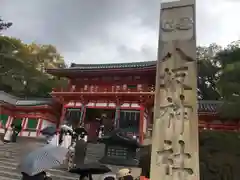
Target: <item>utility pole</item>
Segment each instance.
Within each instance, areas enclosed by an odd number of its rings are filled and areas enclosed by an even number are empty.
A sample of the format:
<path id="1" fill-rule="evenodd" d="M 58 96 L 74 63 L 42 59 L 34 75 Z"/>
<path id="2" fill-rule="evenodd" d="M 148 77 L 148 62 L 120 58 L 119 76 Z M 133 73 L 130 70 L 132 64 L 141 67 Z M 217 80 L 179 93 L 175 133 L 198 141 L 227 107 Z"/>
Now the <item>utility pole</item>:
<path id="1" fill-rule="evenodd" d="M 150 176 L 150 180 L 199 180 L 199 155 L 198 132 L 197 97 L 197 85 L 196 40 L 196 35 L 195 0 L 182 0 L 174 2 L 162 3 L 161 7 L 159 39 L 158 56 L 155 93 L 154 116 L 154 123 L 152 141 L 151 167 Z"/>

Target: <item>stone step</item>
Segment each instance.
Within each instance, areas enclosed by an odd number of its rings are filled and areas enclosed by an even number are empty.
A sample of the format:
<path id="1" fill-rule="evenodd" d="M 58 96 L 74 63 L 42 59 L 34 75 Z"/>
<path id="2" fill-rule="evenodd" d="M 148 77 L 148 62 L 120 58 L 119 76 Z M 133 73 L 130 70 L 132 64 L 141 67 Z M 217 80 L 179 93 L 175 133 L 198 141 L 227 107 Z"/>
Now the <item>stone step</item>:
<path id="1" fill-rule="evenodd" d="M 1 177 L 4 177 L 8 179 L 6 180 L 15 179 L 20 179 L 21 175 L 18 169 L 17 170 L 18 164 L 17 162 L 12 162 L 0 161 L 0 179 L 2 180 L 3 178 Z M 75 174 L 72 174 L 64 170 L 58 169 L 51 169 L 47 171 L 51 176 L 54 180 L 75 180 L 79 178 L 79 176 Z M 96 179 L 98 179 L 100 177 L 96 175 L 95 178 Z"/>
<path id="2" fill-rule="evenodd" d="M 0 144 L 0 180 L 19 180 L 21 176 L 20 172 L 17 168 L 20 161 L 22 157 L 33 150 L 37 148 L 46 145 L 42 142 L 26 141 L 22 141 L 18 143 L 16 143 Z M 88 146 L 87 150 L 86 163 L 99 161 L 98 160 L 103 156 L 104 152 L 104 145 L 102 144 L 95 144 L 89 143 Z M 78 175 L 72 174 L 66 171 L 66 168 L 61 167 L 59 168 L 51 169 L 48 171 L 53 179 L 54 180 L 76 180 L 78 179 Z M 111 171 L 115 172 L 122 167 L 114 166 L 108 166 L 113 170 Z M 99 178 L 99 174 L 98 176 L 94 176 L 94 180 L 100 179 Z M 137 169 L 136 173 L 137 174 L 139 174 L 139 170 Z"/>
<path id="3" fill-rule="evenodd" d="M 10 178 L 6 177 L 1 177 L 1 180 L 19 180 L 19 178 L 17 179 Z"/>
<path id="4" fill-rule="evenodd" d="M 7 178 L 7 180 L 20 180 L 21 178 L 22 177 L 20 173 L 13 172 L 9 172 L 0 170 L 0 176 L 1 180 L 3 180 L 3 178 Z M 54 180 L 78 180 L 79 177 L 75 177 L 61 176 L 52 176 L 50 177 Z M 100 177 L 98 176 L 94 176 L 94 178 L 93 176 L 94 180 L 96 180 Z"/>
<path id="5" fill-rule="evenodd" d="M 21 160 L 21 158 L 11 157 L 0 157 L 0 162 L 4 162 L 8 163 L 9 162 L 13 163 L 17 162 L 18 165 Z M 85 162 L 86 163 L 97 162 L 99 161 L 95 158 L 91 157 L 86 157 Z"/>
<path id="6" fill-rule="evenodd" d="M 8 173 L 12 175 L 11 176 L 7 175 L 5 176 L 7 177 L 11 177 L 13 176 L 17 178 L 20 176 L 21 178 L 21 175 L 16 168 L 8 167 L 4 167 L 0 165 L 0 176 L 2 172 Z M 59 173 L 50 173 L 52 178 L 53 176 L 55 179 L 70 180 L 75 180 L 80 176 L 72 174 L 71 175 Z"/>
<path id="7" fill-rule="evenodd" d="M 1 149 L 0 151 L 0 155 L 4 155 L 4 152 L 14 156 L 19 156 L 20 154 L 20 156 L 25 154 L 26 153 L 30 153 L 28 152 L 23 151 L 23 149 L 21 150 L 22 149 L 16 150 L 7 150 Z M 87 152 L 87 156 L 102 157 L 104 154 L 104 152 Z"/>
<path id="8" fill-rule="evenodd" d="M 14 161 L 9 161 L 7 162 L 1 159 L 0 162 L 0 170 L 4 169 L 4 168 L 8 169 L 9 168 L 11 170 L 18 171 L 18 165 L 20 164 Z M 70 173 L 65 171 L 64 169 L 51 169 L 48 172 L 51 174 L 56 175 L 67 176 L 65 175 L 69 176 L 71 176 L 74 175 Z"/>
<path id="9" fill-rule="evenodd" d="M 27 146 L 25 145 L 27 144 L 21 144 L 15 143 L 17 144 L 10 143 L 12 144 L 6 144 L 0 145 L 0 151 L 4 149 L 5 150 L 12 151 L 19 150 Z M 88 152 L 92 152 L 96 153 L 97 152 L 104 152 L 104 147 L 105 147 L 104 145 L 94 144 L 88 144 L 87 148 L 88 150 Z M 40 147 L 45 145 L 47 144 L 37 143 L 33 146 Z"/>
<path id="10" fill-rule="evenodd" d="M 23 153 L 21 154 L 17 153 L 1 152 L 0 155 L 0 160 L 3 159 L 3 160 L 7 160 L 11 159 L 15 161 L 19 161 L 22 159 L 20 158 L 26 157 L 24 156 L 28 153 Z M 95 155 L 87 154 L 86 159 L 85 157 L 86 162 L 95 162 L 101 159 L 103 157 L 100 155 Z"/>
<path id="11" fill-rule="evenodd" d="M 2 180 L 1 176 L 2 176 L 14 179 L 13 178 L 19 179 L 19 175 L 20 177 L 21 175 L 18 169 L 18 162 L 13 160 L 14 159 L 5 159 L 1 158 L 0 163 L 0 179 Z M 68 172 L 64 169 L 51 169 L 47 172 L 51 174 L 51 177 L 54 177 L 56 179 L 61 179 L 72 180 L 78 178 L 78 175 L 72 174 Z"/>
<path id="12" fill-rule="evenodd" d="M 16 161 L 18 161 L 26 155 L 29 153 L 27 152 L 23 152 L 26 150 L 16 149 L 12 149 L 10 152 L 7 148 L 7 150 L 1 149 L 0 152 L 0 159 L 12 159 Z M 86 162 L 95 162 L 102 158 L 103 154 L 103 151 L 102 153 L 94 152 L 87 152 L 86 158 Z"/>
<path id="13" fill-rule="evenodd" d="M 16 143 L 0 144 L 0 179 L 3 180 L 13 180 L 17 179 L 19 180 L 21 178 L 21 174 L 17 168 L 21 158 L 26 154 L 37 148 L 45 145 L 44 143 L 40 142 L 35 142 L 33 145 L 33 142 L 19 142 L 21 143 Z M 98 144 L 88 144 L 86 163 L 96 161 L 101 158 L 104 152 L 104 145 Z M 48 172 L 54 180 L 73 180 L 78 179 L 79 175 L 72 174 L 66 171 L 66 168 L 61 168 L 56 169 L 50 169 Z M 96 175 L 94 179 L 100 177 Z"/>

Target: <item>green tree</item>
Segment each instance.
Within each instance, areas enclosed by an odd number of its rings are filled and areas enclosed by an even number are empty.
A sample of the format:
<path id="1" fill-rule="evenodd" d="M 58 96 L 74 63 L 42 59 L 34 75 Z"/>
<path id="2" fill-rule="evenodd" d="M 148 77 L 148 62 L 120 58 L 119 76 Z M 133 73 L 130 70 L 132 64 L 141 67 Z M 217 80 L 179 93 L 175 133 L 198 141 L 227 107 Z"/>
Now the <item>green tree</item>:
<path id="1" fill-rule="evenodd" d="M 67 80 L 61 79 L 60 80 L 45 73 L 45 68 L 62 68 L 66 67 L 66 65 L 63 58 L 54 46 L 50 45 L 40 45 L 32 43 L 33 44 L 25 44 L 20 40 L 15 38 L 4 36 L 0 36 L 0 89 L 18 96 L 27 97 L 25 96 L 40 97 L 48 97 L 53 87 L 64 86 Z M 0 32 L 12 26 L 12 22 L 5 22 L 0 18 Z"/>
<path id="2" fill-rule="evenodd" d="M 1 90 L 7 91 L 15 95 L 24 97 L 28 96 L 35 97 L 49 97 L 49 93 L 53 87 L 65 84 L 65 80 L 59 80 L 49 75 L 44 72 L 44 68 L 49 67 L 64 67 L 65 65 L 63 58 L 57 53 L 56 53 L 60 60 L 54 61 L 50 59 L 50 56 L 53 60 L 55 58 L 49 55 L 49 51 L 44 51 L 41 49 L 44 45 L 34 45 L 34 49 L 40 49 L 39 54 L 33 53 L 32 48 L 33 45 L 28 45 L 23 43 L 18 39 L 2 36 L 0 38 L 0 76 L 0 86 Z M 54 50 L 57 52 L 55 47 L 49 46 Z"/>
<path id="3" fill-rule="evenodd" d="M 18 53 L 22 50 L 23 47 L 21 41 L 13 38 L 11 38 L 4 36 L 0 36 L 0 82 L 2 87 L 7 87 L 7 89 L 10 87 L 16 91 L 22 90 L 23 86 L 23 72 L 25 72 L 27 67 L 22 59 L 18 57 Z"/>
<path id="4" fill-rule="evenodd" d="M 220 70 L 219 62 L 215 58 L 216 54 L 221 51 L 221 47 L 215 44 L 211 44 L 210 46 L 206 47 L 198 47 L 197 50 L 198 70 L 198 86 L 199 98 L 205 100 L 217 100 L 221 97 L 217 89 L 216 84 L 219 78 L 218 73 Z"/>
<path id="5" fill-rule="evenodd" d="M 38 45 L 34 43 L 31 44 L 27 46 L 32 56 L 34 63 L 35 64 L 37 69 L 44 73 L 46 68 L 65 68 L 66 66 L 66 65 L 63 58 L 54 46 L 50 45 Z"/>
<path id="6" fill-rule="evenodd" d="M 240 41 L 236 41 L 227 46 L 226 48 L 218 53 L 217 54 L 215 58 L 219 63 L 220 61 L 221 71 L 219 71 L 219 81 L 217 82 L 217 86 L 220 93 L 224 102 L 224 104 L 221 110 L 221 115 L 225 118 L 238 118 L 240 117 L 240 113 L 238 107 L 240 107 Z"/>
<path id="7" fill-rule="evenodd" d="M 63 58 L 54 46 L 50 45 L 40 45 L 33 43 L 29 45 L 26 45 L 30 55 L 30 63 L 32 64 L 32 68 L 36 70 L 39 74 L 35 77 L 28 78 L 27 83 L 26 91 L 23 93 L 33 96 L 37 96 L 44 97 L 49 96 L 49 92 L 51 92 L 53 87 L 65 87 L 67 81 L 64 79 L 59 79 L 48 74 L 44 72 L 46 68 L 64 68 L 67 66 L 66 65 Z M 35 89 L 31 89 L 34 85 Z"/>
<path id="8" fill-rule="evenodd" d="M 45 45 L 32 44 L 24 46 L 27 48 L 28 54 L 28 58 L 29 65 L 31 68 L 30 75 L 26 75 L 26 76 L 25 80 L 26 84 L 24 91 L 23 90 L 22 95 L 34 96 L 43 97 L 50 97 L 49 93 L 52 91 L 52 88 L 61 86 L 65 86 L 66 82 L 66 80 L 62 79 L 58 79 L 46 73 L 45 74 L 45 69 L 48 68 L 62 68 L 66 67 L 65 63 L 63 58 L 54 46 L 50 45 Z"/>

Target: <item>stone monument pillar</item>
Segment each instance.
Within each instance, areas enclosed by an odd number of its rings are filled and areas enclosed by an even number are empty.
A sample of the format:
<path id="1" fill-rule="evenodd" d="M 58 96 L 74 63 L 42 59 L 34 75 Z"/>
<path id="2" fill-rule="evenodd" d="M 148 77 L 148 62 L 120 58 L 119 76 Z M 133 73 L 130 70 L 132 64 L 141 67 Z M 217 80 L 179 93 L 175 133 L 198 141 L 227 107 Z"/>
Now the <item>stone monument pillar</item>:
<path id="1" fill-rule="evenodd" d="M 153 180 L 199 180 L 199 161 L 198 138 L 198 126 L 197 103 L 197 80 L 196 57 L 196 38 L 195 7 L 195 0 L 182 0 L 174 2 L 162 3 L 161 8 L 158 59 L 156 79 L 156 88 L 154 114 L 154 122 L 152 142 L 152 147 L 150 179 Z"/>

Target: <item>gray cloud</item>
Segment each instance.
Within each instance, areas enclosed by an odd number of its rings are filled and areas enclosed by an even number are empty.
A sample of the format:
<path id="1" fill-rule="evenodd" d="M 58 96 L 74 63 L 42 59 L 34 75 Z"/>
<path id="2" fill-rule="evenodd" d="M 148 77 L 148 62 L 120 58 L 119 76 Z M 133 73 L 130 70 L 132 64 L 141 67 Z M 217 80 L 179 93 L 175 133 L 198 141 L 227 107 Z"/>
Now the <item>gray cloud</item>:
<path id="1" fill-rule="evenodd" d="M 14 24 L 6 33 L 6 34 L 21 38 L 24 42 L 50 43 L 56 46 L 68 62 L 85 63 L 102 63 L 117 62 L 144 61 L 156 59 L 158 35 L 159 13 L 160 5 L 159 0 L 153 0 L 149 1 L 143 0 L 74 0 L 67 1 L 65 0 L 25 0 L 21 1 L 17 0 L 1 0 L 1 4 L 0 8 L 1 16 L 7 20 L 11 20 Z M 240 15 L 237 11 L 223 12 L 227 9 L 240 6 L 239 1 L 221 0 L 198 0 L 197 17 L 198 43 L 203 44 L 208 44 L 212 42 L 218 42 L 222 44 L 235 39 L 240 33 L 240 26 L 233 30 L 225 28 L 223 24 L 230 21 L 226 17 L 232 17 L 231 21 L 236 15 Z M 220 34 L 229 32 L 234 31 L 227 38 L 220 35 Z M 222 20 L 225 16 L 224 23 Z"/>

